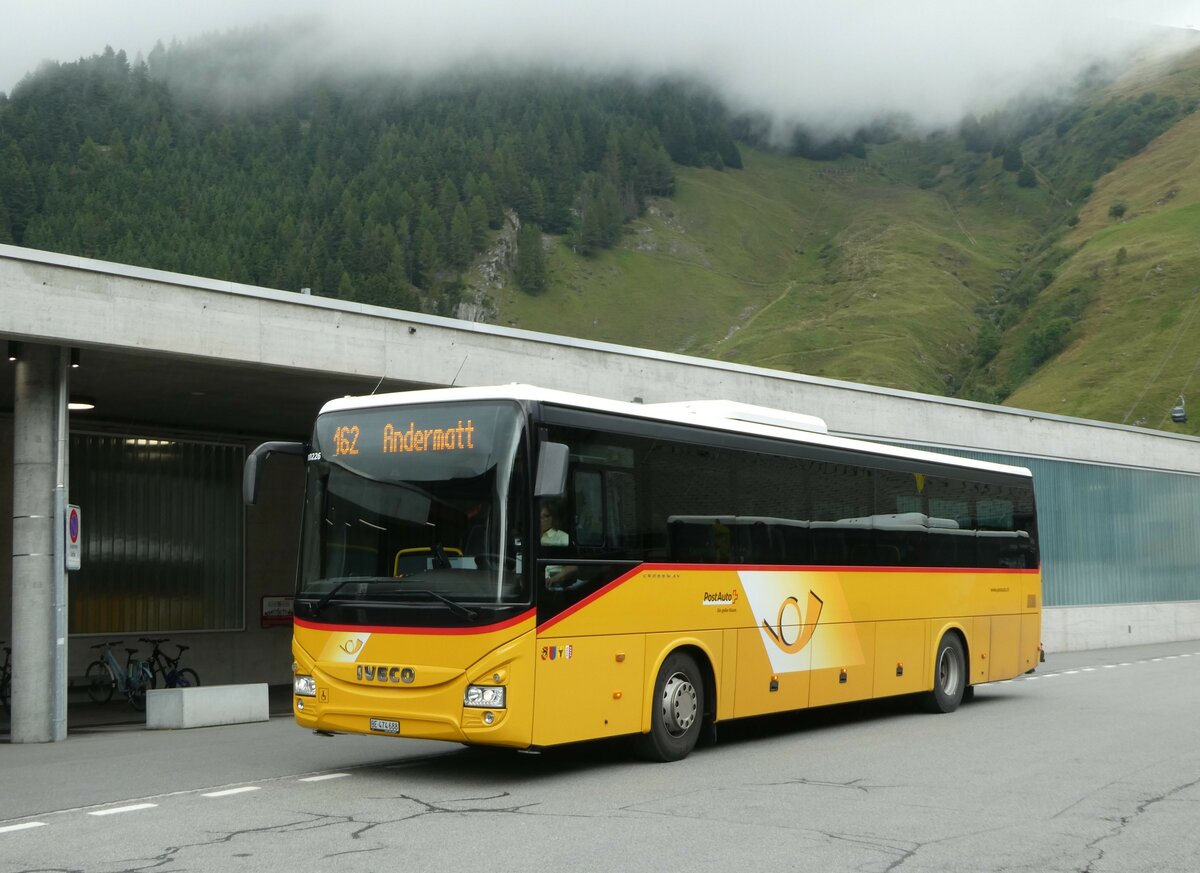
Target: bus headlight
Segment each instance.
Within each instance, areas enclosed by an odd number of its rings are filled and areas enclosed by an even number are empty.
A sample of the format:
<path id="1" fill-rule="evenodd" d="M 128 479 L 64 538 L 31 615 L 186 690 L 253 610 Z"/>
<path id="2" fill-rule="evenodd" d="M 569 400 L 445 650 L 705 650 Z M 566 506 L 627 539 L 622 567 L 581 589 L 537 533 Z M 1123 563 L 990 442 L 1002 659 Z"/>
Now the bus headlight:
<path id="1" fill-rule="evenodd" d="M 501 709 L 506 708 L 506 686 L 492 686 L 470 685 L 466 690 L 463 706 L 475 708 Z"/>
<path id="2" fill-rule="evenodd" d="M 310 675 L 299 674 L 294 676 L 293 685 L 295 696 L 315 697 L 316 693 L 316 685 L 314 677 Z"/>

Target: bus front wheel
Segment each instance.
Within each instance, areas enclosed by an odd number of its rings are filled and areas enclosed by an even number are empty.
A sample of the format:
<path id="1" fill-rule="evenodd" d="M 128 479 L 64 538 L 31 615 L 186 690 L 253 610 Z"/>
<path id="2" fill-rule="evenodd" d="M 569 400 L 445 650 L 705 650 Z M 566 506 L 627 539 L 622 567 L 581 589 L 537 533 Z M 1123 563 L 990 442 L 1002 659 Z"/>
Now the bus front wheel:
<path id="1" fill-rule="evenodd" d="M 695 746 L 699 737 L 705 710 L 703 677 L 693 657 L 683 652 L 673 652 L 664 662 L 656 678 L 652 706 L 650 731 L 637 738 L 638 752 L 648 760 L 662 762 L 677 761 L 687 756 Z"/>
<path id="2" fill-rule="evenodd" d="M 966 659 L 963 645 L 957 634 L 948 633 L 940 640 L 934 665 L 933 690 L 927 693 L 925 700 L 925 707 L 930 713 L 949 713 L 957 709 L 964 697 L 967 681 Z"/>

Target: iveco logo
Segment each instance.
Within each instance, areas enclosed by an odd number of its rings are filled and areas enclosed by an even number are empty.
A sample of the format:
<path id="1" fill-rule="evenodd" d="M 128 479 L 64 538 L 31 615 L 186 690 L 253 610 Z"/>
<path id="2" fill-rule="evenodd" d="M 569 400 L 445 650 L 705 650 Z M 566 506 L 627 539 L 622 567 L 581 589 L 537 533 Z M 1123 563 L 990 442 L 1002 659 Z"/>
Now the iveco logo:
<path id="1" fill-rule="evenodd" d="M 412 668 L 381 665 L 358 665 L 356 673 L 358 681 L 363 682 L 393 683 L 397 684 L 401 683 L 410 684 L 415 680 L 415 673 Z"/>

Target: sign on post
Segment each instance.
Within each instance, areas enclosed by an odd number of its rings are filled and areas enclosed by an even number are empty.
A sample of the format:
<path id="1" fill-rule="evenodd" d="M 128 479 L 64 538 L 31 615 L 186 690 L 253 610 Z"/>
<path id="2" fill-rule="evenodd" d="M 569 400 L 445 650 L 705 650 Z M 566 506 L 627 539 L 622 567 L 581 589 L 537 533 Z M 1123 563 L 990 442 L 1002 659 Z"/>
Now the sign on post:
<path id="1" fill-rule="evenodd" d="M 65 568 L 69 570 L 79 570 L 81 566 L 81 518 L 79 506 L 68 504 L 65 516 L 65 530 L 66 555 Z"/>

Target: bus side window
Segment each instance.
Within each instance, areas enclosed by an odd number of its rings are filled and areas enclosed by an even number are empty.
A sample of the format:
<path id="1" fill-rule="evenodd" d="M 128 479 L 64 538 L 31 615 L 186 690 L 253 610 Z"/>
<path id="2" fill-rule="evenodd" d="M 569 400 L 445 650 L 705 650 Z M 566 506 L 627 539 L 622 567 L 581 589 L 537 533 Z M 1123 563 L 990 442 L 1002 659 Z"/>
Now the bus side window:
<path id="1" fill-rule="evenodd" d="M 576 542 L 583 547 L 602 547 L 604 543 L 603 509 L 604 511 L 602 476 L 599 470 L 577 470 L 574 477 L 574 513 Z"/>
<path id="2" fill-rule="evenodd" d="M 622 470 L 606 470 L 604 474 L 604 536 L 606 548 L 627 552 L 632 548 L 637 548 L 636 540 L 638 531 L 637 502 L 636 484 L 632 474 Z"/>

